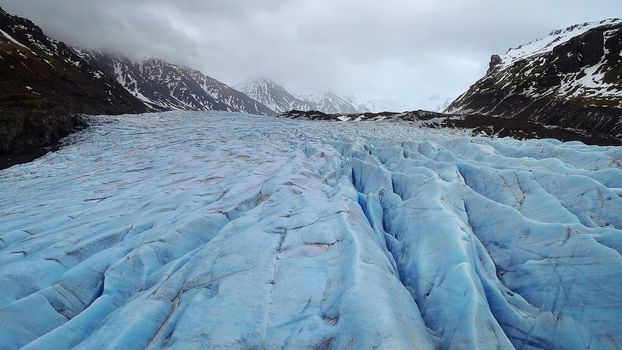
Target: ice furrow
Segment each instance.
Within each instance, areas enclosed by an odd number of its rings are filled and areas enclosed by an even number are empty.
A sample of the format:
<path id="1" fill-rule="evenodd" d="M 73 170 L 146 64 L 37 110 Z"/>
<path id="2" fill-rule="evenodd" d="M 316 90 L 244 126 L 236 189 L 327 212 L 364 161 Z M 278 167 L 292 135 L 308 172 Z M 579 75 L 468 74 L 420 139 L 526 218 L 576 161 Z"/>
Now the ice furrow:
<path id="1" fill-rule="evenodd" d="M 539 339 L 538 343 L 546 347 L 560 342 L 560 339 L 575 339 L 578 344 L 588 346 L 583 341 L 589 333 L 597 330 L 584 328 L 580 323 L 581 315 L 577 317 L 571 304 L 556 305 L 557 298 L 552 299 L 553 307 L 544 307 L 543 302 L 521 288 L 517 289 L 513 286 L 507 287 L 495 277 L 494 255 L 498 255 L 499 248 L 504 248 L 503 255 L 507 256 L 510 251 L 517 253 L 525 251 L 536 259 L 525 261 L 552 261 L 542 257 L 549 257 L 557 261 L 561 259 L 583 259 L 583 255 L 578 255 L 576 249 L 568 255 L 564 246 L 571 240 L 575 243 L 575 234 L 558 235 L 559 248 L 555 250 L 545 249 L 535 249 L 523 244 L 498 244 L 503 234 L 495 234 L 500 239 L 490 239 L 487 231 L 496 223 L 482 210 L 475 212 L 476 220 L 470 220 L 467 208 L 469 204 L 481 200 L 468 193 L 473 190 L 477 195 L 483 195 L 490 203 L 487 211 L 505 208 L 516 212 L 513 223 L 540 221 L 541 224 L 548 223 L 552 228 L 556 222 L 565 223 L 569 230 L 578 234 L 582 231 L 587 234 L 590 230 L 577 230 L 580 224 L 575 212 L 571 213 L 562 204 L 559 197 L 560 193 L 543 190 L 539 182 L 534 182 L 532 173 L 509 170 L 505 176 L 500 175 L 500 170 L 486 171 L 486 165 L 457 163 L 457 172 L 451 169 L 455 166 L 450 163 L 440 167 L 436 163 L 432 172 L 423 172 L 419 181 L 411 182 L 412 174 L 421 172 L 419 163 L 413 163 L 414 167 L 407 168 L 409 162 L 397 150 L 393 156 L 384 148 L 379 156 L 384 170 L 375 169 L 377 163 L 373 159 L 373 152 L 379 148 L 365 147 L 365 150 L 373 150 L 368 154 L 352 150 L 352 180 L 358 190 L 380 196 L 387 205 L 379 214 L 384 216 L 385 228 L 400 244 L 399 251 L 391 250 L 398 264 L 398 269 L 404 285 L 413 292 L 428 327 L 440 337 L 439 342 L 442 347 L 473 347 L 477 344 L 487 344 L 491 347 L 524 347 L 536 343 L 528 338 Z M 482 286 L 474 289 L 484 288 L 484 299 L 489 304 L 480 311 L 489 315 L 493 325 L 498 320 L 504 330 L 494 331 L 492 339 L 488 343 L 480 337 L 486 333 L 473 329 L 473 343 L 457 338 L 455 331 L 440 330 L 428 313 L 428 300 L 438 289 L 452 291 L 444 286 L 448 277 L 438 278 L 437 271 L 430 277 L 426 277 L 417 266 L 424 263 L 414 264 L 405 259 L 405 240 L 407 250 L 409 245 L 418 249 L 417 253 L 411 255 L 419 258 L 423 255 L 430 259 L 434 254 L 420 251 L 423 242 L 421 236 L 432 234 L 426 232 L 428 227 L 442 228 L 440 223 L 418 226 L 416 221 L 425 221 L 429 217 L 425 212 L 431 210 L 435 211 L 434 218 L 440 221 L 450 221 L 443 218 L 443 211 L 458 218 L 455 231 L 466 235 L 464 239 L 472 244 L 466 266 L 472 266 L 477 276 L 472 280 L 481 282 Z M 554 263 L 553 272 L 554 280 L 550 280 L 547 284 L 561 289 L 550 289 L 550 295 L 565 293 L 565 299 L 569 299 L 570 287 L 574 283 L 566 276 L 566 272 L 558 273 Z M 526 263 L 504 259 L 498 267 L 510 275 L 518 272 L 514 266 L 520 267 Z M 401 210 L 406 211 L 406 221 L 396 225 L 397 217 L 385 218 Z M 568 314 L 565 327 L 558 326 L 561 318 L 554 315 L 559 313 L 559 309 L 565 309 Z M 548 329 L 557 329 L 552 338 L 547 339 L 543 333 L 535 333 L 533 329 Z M 542 233 L 538 237 L 540 243 L 549 240 L 552 244 L 557 237 Z M 437 196 L 437 204 L 430 203 L 429 199 L 421 196 Z M 414 195 L 406 194 L 403 189 L 418 188 Z M 422 293 L 417 290 L 422 284 L 430 286 Z M 443 318 L 442 309 L 432 317 Z M 573 267 L 565 265 L 562 271 L 572 271 Z M 600 216 L 618 211 L 603 210 Z M 457 201 L 461 199 L 465 201 L 462 209 Z M 397 170 L 398 177 L 384 174 L 392 173 Z M 452 173 L 457 173 L 460 177 L 452 180 Z M 440 323 L 444 327 L 449 326 L 446 320 Z M 449 253 L 447 257 L 454 257 L 460 254 Z M 364 159 L 365 165 L 360 164 L 359 156 Z M 608 335 L 602 334 L 598 339 L 606 339 Z M 461 227 L 460 222 L 467 223 L 468 227 Z M 577 276 L 576 271 L 568 274 L 568 276 Z M 581 210 L 589 209 L 589 206 L 580 206 Z M 583 262 L 580 266 L 588 266 L 590 262 Z M 454 328 L 464 332 L 464 326 Z M 418 157 L 410 155 L 408 159 L 417 159 Z M 495 186 L 495 178 L 500 179 L 499 183 Z M 511 228 L 500 232 L 513 232 Z M 508 343 L 505 332 L 513 344 Z M 614 293 L 612 289 L 602 294 Z M 543 174 L 538 174 L 537 179 L 543 178 Z M 543 211 L 543 204 L 550 209 Z M 452 190 L 452 181 L 457 184 Z M 573 191 L 578 187 L 568 186 Z M 405 232 L 403 227 L 412 227 Z M 526 300 L 520 295 L 526 293 Z M 562 334 L 569 331 L 576 334 Z M 445 240 L 445 248 L 450 240 Z M 408 277 L 413 275 L 413 271 L 417 271 L 414 277 Z M 486 323 L 481 321 L 476 327 Z M 530 334 L 526 338 L 520 334 Z M 496 254 L 491 255 L 489 248 Z M 365 161 L 372 155 L 371 161 Z M 506 213 L 499 217 L 507 217 Z M 400 175 L 407 173 L 411 176 Z M 552 317 L 553 321 L 546 321 Z M 440 188 L 434 187 L 443 184 Z M 520 214 L 514 210 L 520 210 Z"/>
<path id="2" fill-rule="evenodd" d="M 416 213 L 405 213 L 412 228 L 406 230 L 389 225 L 387 233 L 404 243 L 398 255 L 395 251 L 390 250 L 397 264 L 402 282 L 416 300 L 426 325 L 437 338 L 438 346 L 448 348 L 476 347 L 485 344 L 489 347 L 501 348 L 512 347 L 492 315 L 488 315 L 489 321 L 480 322 L 482 325 L 461 325 L 462 320 L 471 318 L 466 314 L 477 314 L 480 319 L 485 318 L 487 307 L 486 298 L 481 296 L 482 293 L 476 267 L 475 271 L 463 270 L 462 266 L 477 266 L 478 262 L 469 257 L 468 249 L 458 248 L 458 255 L 464 255 L 464 260 L 456 260 L 451 272 L 438 275 L 436 271 L 428 273 L 415 267 L 420 264 L 418 258 L 434 259 L 433 254 L 418 251 L 417 258 L 409 254 L 404 254 L 404 248 L 408 251 L 420 249 L 428 244 L 425 239 L 435 239 L 422 227 L 417 228 L 417 221 L 421 220 L 426 221 L 426 211 L 435 211 L 435 217 L 447 216 L 440 220 L 451 221 L 455 214 L 441 200 L 435 204 L 431 202 L 425 203 L 420 207 L 415 204 L 418 200 L 417 195 L 404 201 L 404 197 L 395 195 L 392 188 L 408 187 L 402 184 L 396 185 L 394 179 L 383 175 L 386 171 L 364 171 L 365 166 L 356 165 L 361 161 L 354 157 L 353 162 L 353 177 L 366 184 L 373 184 L 364 189 L 381 195 L 383 204 L 390 202 L 389 207 L 380 208 L 374 215 L 380 217 L 384 221 L 395 222 L 394 213 L 413 208 Z M 455 312 L 449 307 L 446 311 L 439 308 L 438 303 L 434 300 L 440 293 L 470 298 L 473 310 L 463 309 L 465 313 L 455 318 Z M 461 278 L 465 278 L 468 287 L 463 291 L 450 286 Z M 458 230 L 462 235 L 468 234 L 463 226 L 456 222 Z M 374 177 L 386 177 L 385 181 L 374 180 Z M 487 339 L 486 331 L 492 331 L 492 337 Z M 427 176 L 438 177 L 436 173 L 426 173 Z M 375 217 L 370 222 L 379 221 Z M 406 176 L 400 179 L 408 181 Z M 464 237 L 460 239 L 468 240 L 470 238 Z M 364 177 L 370 175 L 370 180 Z M 415 268 L 419 273 L 413 273 Z M 438 189 L 432 191 L 439 193 Z"/>

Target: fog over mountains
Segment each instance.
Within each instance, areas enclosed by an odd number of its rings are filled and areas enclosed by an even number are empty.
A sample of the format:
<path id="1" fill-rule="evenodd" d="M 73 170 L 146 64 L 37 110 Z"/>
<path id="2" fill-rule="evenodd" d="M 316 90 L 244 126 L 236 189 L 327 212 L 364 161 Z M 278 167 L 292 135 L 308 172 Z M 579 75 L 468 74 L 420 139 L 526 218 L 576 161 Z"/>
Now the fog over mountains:
<path id="1" fill-rule="evenodd" d="M 390 4 L 373 1 L 335 0 L 329 3 L 294 0 L 285 2 L 276 0 L 242 1 L 183 0 L 180 4 L 162 0 L 110 0 L 105 2 L 92 0 L 76 1 L 0 0 L 0 6 L 12 13 L 32 20 L 43 28 L 47 34 L 72 46 L 120 53 L 137 62 L 152 56 L 177 65 L 192 67 L 230 86 L 246 79 L 263 76 L 278 82 L 294 94 L 322 94 L 329 91 L 353 93 L 360 101 L 377 100 L 394 101 L 405 110 L 420 109 L 434 110 L 461 94 L 486 72 L 489 58 L 492 53 L 502 54 L 508 49 L 541 37 L 553 30 L 575 24 L 622 16 L 622 3 L 616 0 L 603 0 L 593 3 L 577 0 L 504 2 L 489 0 L 467 0 L 458 2 L 393 0 Z"/>
<path id="2" fill-rule="evenodd" d="M 359 101 L 353 94 L 339 94 L 332 92 L 328 92 L 321 94 L 294 95 L 278 83 L 267 78 L 256 78 L 247 80 L 237 85 L 236 88 L 256 100 L 262 103 L 277 112 L 285 112 L 293 109 L 300 110 L 314 110 L 326 113 L 345 113 L 368 112 L 395 111 L 403 110 L 403 108 L 394 103 L 384 100 Z"/>

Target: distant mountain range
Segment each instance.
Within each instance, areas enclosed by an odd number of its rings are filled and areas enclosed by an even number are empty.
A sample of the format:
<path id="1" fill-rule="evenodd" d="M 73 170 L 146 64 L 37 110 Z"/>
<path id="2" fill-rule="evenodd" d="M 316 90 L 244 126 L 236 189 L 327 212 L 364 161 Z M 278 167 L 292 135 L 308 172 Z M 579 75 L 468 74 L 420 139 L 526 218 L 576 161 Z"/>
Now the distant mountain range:
<path id="1" fill-rule="evenodd" d="M 275 115 L 274 111 L 257 101 L 217 80 L 205 75 L 197 70 L 169 63 L 160 59 L 149 59 L 138 62 L 134 62 L 126 58 L 107 55 L 100 52 L 90 52 L 82 50 L 77 50 L 81 57 L 106 74 L 115 78 L 118 83 L 134 96 L 144 103 L 147 109 L 151 111 L 174 110 L 187 110 L 204 111 L 211 110 L 243 112 L 260 115 Z"/>
<path id="2" fill-rule="evenodd" d="M 373 100 L 362 102 L 352 95 L 343 95 L 332 92 L 316 95 L 295 95 L 276 82 L 267 78 L 257 78 L 243 82 L 235 87 L 243 93 L 269 107 L 276 112 L 280 113 L 292 110 L 313 111 L 319 111 L 325 113 L 358 113 L 388 111 L 386 110 L 397 111 L 401 110 L 395 104 L 384 100 Z"/>
<path id="3" fill-rule="evenodd" d="M 539 123 L 583 130 L 587 133 L 605 133 L 622 139 L 622 22 L 619 18 L 592 23 L 586 23 L 551 32 L 548 36 L 509 50 L 504 56 L 492 55 L 488 73 L 448 106 L 447 113 L 479 114 L 501 117 L 531 120 Z"/>
<path id="4" fill-rule="evenodd" d="M 42 30 L 30 21 L 16 16 L 12 16 L 0 9 L 0 43 L 4 52 L 9 56 L 1 58 L 6 61 L 11 58 L 15 64 L 4 64 L 5 76 L 10 77 L 16 91 L 24 90 L 24 84 L 32 87 L 26 93 L 49 97 L 50 103 L 58 99 L 56 94 L 65 93 L 80 101 L 76 106 L 64 104 L 60 106 L 72 112 L 117 114 L 148 111 L 183 110 L 211 110 L 236 111 L 262 115 L 275 115 L 274 111 L 240 92 L 196 70 L 169 63 L 159 59 L 149 59 L 137 62 L 122 57 L 70 47 L 43 34 Z M 32 85 L 47 83 L 52 84 L 53 89 L 41 91 L 39 87 L 25 84 L 31 75 Z M 33 66 L 41 65 L 48 71 L 44 79 L 33 71 Z M 74 84 L 60 89 L 54 85 L 70 79 Z M 85 90 L 93 94 L 84 99 Z M 94 106 L 81 106 L 84 102 Z"/>
<path id="5" fill-rule="evenodd" d="M 314 107 L 307 102 L 291 94 L 283 87 L 270 79 L 262 78 L 258 78 L 256 79 L 248 80 L 236 86 L 239 91 L 269 107 L 274 111 L 279 113 L 295 109 L 298 110 L 306 110 L 311 109 Z"/>
<path id="6" fill-rule="evenodd" d="M 196 70 L 157 59 L 136 61 L 120 56 L 74 48 L 46 36 L 41 29 L 29 20 L 11 15 L 0 9 L 0 77 L 2 84 L 0 91 L 0 164 L 3 157 L 29 152 L 34 148 L 48 146 L 85 124 L 76 114 L 117 114 L 175 110 L 218 110 L 264 115 L 274 115 L 291 110 L 316 111 L 331 114 L 349 114 L 387 111 L 402 112 L 397 106 L 384 100 L 361 101 L 350 95 L 342 95 L 330 92 L 318 95 L 296 95 L 272 80 L 263 78 L 250 80 L 233 88 Z M 492 55 L 488 73 L 445 109 L 446 113 L 520 119 L 541 124 L 576 129 L 587 135 L 597 134 L 610 135 L 622 141 L 622 22 L 617 18 L 594 23 L 586 23 L 551 32 L 549 36 L 509 50 L 504 56 Z M 439 109 L 446 105 L 439 101 Z"/>

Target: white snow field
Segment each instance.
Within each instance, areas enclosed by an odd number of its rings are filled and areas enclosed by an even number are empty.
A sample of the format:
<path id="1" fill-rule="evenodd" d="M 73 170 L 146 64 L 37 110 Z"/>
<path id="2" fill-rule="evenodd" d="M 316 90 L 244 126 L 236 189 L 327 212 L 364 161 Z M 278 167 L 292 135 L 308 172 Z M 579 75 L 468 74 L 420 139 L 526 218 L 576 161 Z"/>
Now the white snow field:
<path id="1" fill-rule="evenodd" d="M 420 349 L 437 348 L 460 349 L 620 349 L 622 342 L 622 148 L 590 146 L 546 140 L 523 141 L 470 137 L 393 122 L 327 122 L 290 120 L 220 112 L 173 112 L 135 116 L 97 117 L 103 122 L 74 136 L 72 144 L 32 162 L 0 171 L 0 349 L 163 349 Z"/>

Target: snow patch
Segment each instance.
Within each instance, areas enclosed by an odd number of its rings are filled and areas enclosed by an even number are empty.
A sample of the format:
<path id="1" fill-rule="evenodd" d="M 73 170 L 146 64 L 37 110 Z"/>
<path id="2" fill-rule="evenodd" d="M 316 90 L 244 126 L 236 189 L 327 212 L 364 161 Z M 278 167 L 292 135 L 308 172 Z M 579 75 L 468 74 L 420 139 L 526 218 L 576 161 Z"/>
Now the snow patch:
<path id="1" fill-rule="evenodd" d="M 19 42 L 7 33 L 4 31 L 0 29 L 0 33 L 10 41 L 15 44 L 29 51 L 34 54 L 35 54 L 31 49 L 24 45 Z"/>

